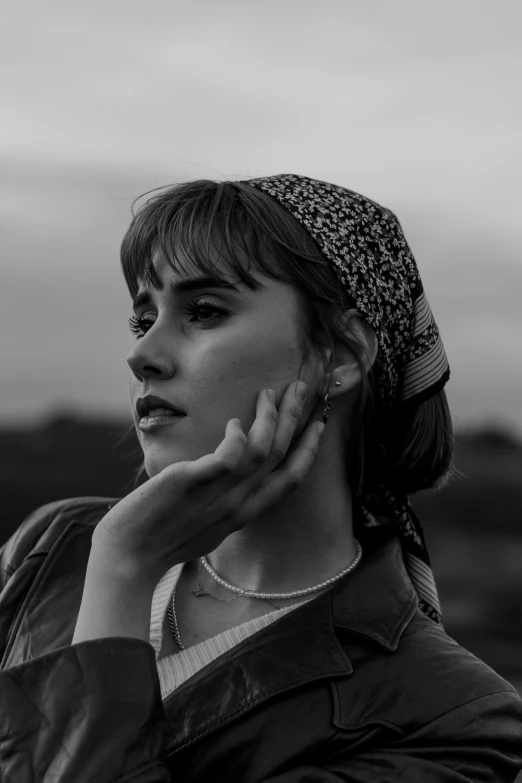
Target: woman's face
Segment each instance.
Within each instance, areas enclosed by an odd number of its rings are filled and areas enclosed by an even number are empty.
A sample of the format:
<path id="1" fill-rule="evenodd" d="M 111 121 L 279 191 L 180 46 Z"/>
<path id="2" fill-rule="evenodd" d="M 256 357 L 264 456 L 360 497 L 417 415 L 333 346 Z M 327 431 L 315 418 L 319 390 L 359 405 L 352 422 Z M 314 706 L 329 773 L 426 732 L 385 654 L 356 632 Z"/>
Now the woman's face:
<path id="1" fill-rule="evenodd" d="M 170 286 L 202 275 L 183 259 L 187 274 L 178 275 L 164 257 L 156 256 L 154 265 L 162 284 L 162 290 L 140 286 L 137 299 L 149 299 L 136 305 L 135 312 L 144 333 L 127 358 L 130 369 L 130 397 L 134 421 L 143 451 L 145 468 L 150 478 L 174 462 L 197 459 L 213 452 L 224 438 L 226 423 L 233 418 L 239 418 L 246 435 L 255 420 L 257 397 L 263 388 L 274 388 L 279 403 L 289 383 L 297 379 L 301 362 L 298 331 L 298 301 L 292 287 L 256 272 L 256 277 L 265 287 L 253 292 L 241 282 L 233 281 L 238 291 L 209 286 L 188 291 L 176 291 Z M 136 401 L 148 394 L 158 395 L 187 414 L 169 424 L 146 431 L 140 430 Z M 308 401 L 296 432 L 296 438 L 313 406 L 313 377 L 301 376 L 309 386 Z M 231 281 L 230 274 L 217 260 L 216 269 L 225 280 Z M 184 309 L 191 301 L 201 306 L 189 315 Z"/>

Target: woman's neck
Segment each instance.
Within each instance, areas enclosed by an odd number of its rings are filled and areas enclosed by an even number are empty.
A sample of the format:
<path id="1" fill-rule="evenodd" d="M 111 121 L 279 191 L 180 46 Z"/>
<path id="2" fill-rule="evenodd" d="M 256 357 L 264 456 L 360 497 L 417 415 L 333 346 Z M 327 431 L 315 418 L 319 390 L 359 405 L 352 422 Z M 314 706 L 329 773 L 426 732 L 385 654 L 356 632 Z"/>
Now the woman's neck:
<path id="1" fill-rule="evenodd" d="M 263 592 L 287 592 L 311 586 L 331 577 L 348 566 L 355 556 L 356 550 L 353 538 L 351 489 L 342 475 L 336 477 L 328 466 L 318 464 L 313 466 L 299 490 L 282 498 L 281 502 L 266 510 L 264 514 L 229 536 L 207 558 L 220 576 L 235 586 Z"/>

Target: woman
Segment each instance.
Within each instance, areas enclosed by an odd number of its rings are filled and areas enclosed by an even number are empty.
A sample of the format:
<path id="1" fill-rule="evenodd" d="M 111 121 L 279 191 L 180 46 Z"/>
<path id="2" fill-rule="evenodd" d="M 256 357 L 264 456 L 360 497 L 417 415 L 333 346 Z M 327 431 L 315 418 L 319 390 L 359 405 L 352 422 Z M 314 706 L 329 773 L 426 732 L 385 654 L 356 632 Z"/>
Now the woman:
<path id="1" fill-rule="evenodd" d="M 450 375 L 446 356 L 412 256 L 394 214 L 354 192 L 304 177 L 284 175 L 240 182 L 193 182 L 167 189 L 152 197 L 136 215 L 122 243 L 122 266 L 135 311 L 129 323 L 138 340 L 129 357 L 131 403 L 147 479 L 121 500 L 79 497 L 38 508 L 1 549 L 1 768 L 3 781 L 216 781 L 238 782 L 513 781 L 522 765 L 522 704 L 513 687 L 445 634 L 423 534 L 406 496 L 416 491 L 439 486 L 452 475 L 452 427 L 443 388 Z"/>

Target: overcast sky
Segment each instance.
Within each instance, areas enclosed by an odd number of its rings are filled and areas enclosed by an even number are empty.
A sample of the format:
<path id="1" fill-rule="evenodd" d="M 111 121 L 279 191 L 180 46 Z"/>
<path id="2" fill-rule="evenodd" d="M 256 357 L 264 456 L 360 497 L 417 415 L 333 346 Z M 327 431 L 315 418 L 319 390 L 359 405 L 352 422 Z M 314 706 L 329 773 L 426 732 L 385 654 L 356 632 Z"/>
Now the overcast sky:
<path id="1" fill-rule="evenodd" d="M 225 2 L 130 0 L 18 2 L 3 6 L 1 39 L 0 214 L 2 233 L 0 421 L 31 421 L 63 406 L 84 412 L 128 415 L 127 356 L 134 340 L 126 327 L 131 305 L 119 267 L 119 244 L 130 219 L 130 202 L 142 192 L 162 185 L 195 178 L 229 179 L 292 172 L 330 181 L 360 192 L 396 211 L 411 245 L 449 357 L 452 376 L 446 388 L 457 426 L 491 421 L 522 430 L 521 99 L 521 3 L 502 0 L 411 0 L 346 0 Z"/>

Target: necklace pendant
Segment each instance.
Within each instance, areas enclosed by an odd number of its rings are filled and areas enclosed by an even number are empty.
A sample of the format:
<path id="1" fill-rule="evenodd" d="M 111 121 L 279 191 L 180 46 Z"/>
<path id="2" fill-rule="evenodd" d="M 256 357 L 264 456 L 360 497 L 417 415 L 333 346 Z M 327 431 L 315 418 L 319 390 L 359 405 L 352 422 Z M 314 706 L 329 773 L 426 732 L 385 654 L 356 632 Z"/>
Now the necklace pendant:
<path id="1" fill-rule="evenodd" d="M 199 582 L 196 587 L 192 589 L 192 593 L 197 597 L 205 596 L 209 596 L 210 594 L 203 589 L 202 585 Z"/>

